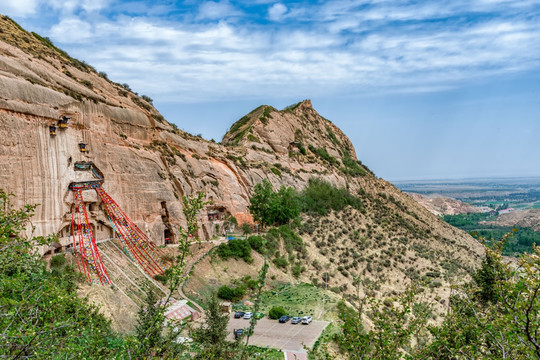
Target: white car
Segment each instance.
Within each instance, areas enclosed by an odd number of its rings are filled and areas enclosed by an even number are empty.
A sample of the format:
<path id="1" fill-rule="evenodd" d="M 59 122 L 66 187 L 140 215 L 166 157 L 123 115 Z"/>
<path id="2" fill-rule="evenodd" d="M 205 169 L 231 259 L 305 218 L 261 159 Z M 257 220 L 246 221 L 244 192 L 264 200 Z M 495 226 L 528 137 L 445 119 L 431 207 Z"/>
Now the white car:
<path id="1" fill-rule="evenodd" d="M 306 316 L 302 318 L 302 324 L 307 325 L 311 323 L 312 321 L 312 317 L 310 316 Z"/>
<path id="2" fill-rule="evenodd" d="M 251 312 L 246 312 L 244 315 L 244 319 L 251 319 L 253 315 L 253 313 Z"/>

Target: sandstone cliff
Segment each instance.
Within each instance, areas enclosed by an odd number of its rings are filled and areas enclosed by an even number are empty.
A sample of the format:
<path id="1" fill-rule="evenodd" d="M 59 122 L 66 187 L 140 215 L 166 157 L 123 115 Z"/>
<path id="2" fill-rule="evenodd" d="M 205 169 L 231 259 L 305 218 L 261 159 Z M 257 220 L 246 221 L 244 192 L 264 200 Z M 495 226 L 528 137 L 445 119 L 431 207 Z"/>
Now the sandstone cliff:
<path id="1" fill-rule="evenodd" d="M 7 17 L 0 18 L 0 185 L 14 194 L 20 203 L 40 204 L 34 222 L 36 235 L 57 233 L 61 242 L 55 246 L 66 246 L 71 217 L 71 193 L 67 185 L 88 176 L 74 171 L 73 164 L 78 161 L 92 161 L 104 175 L 104 187 L 130 217 L 158 243 L 163 243 L 165 238 L 173 238 L 177 228 L 184 222 L 181 201 L 181 195 L 204 191 L 213 203 L 201 217 L 203 238 L 212 237 L 222 224 L 221 219 L 229 214 L 249 222 L 248 202 L 252 186 L 266 178 L 276 187 L 282 184 L 300 189 L 313 177 L 320 177 L 340 187 L 348 187 L 354 194 L 361 188 L 368 202 L 382 194 L 396 202 L 385 201 L 394 213 L 418 224 L 424 233 L 429 229 L 436 229 L 427 237 L 422 234 L 422 242 L 431 236 L 441 239 L 451 239 L 478 256 L 481 248 L 467 235 L 450 228 L 392 185 L 376 177 L 359 161 L 350 140 L 333 124 L 319 115 L 308 100 L 281 111 L 268 106 L 259 107 L 232 125 L 220 145 L 181 131 L 167 122 L 149 102 L 126 87 L 108 80 L 106 75 L 97 73 L 91 66 L 71 58 L 39 35 L 26 32 Z M 91 220 L 99 239 L 111 236 L 112 232 L 100 207 L 99 198 L 87 191 L 84 198 L 90 202 Z M 55 124 L 61 116 L 71 116 L 67 129 L 57 129 L 55 137 L 49 134 L 49 126 Z M 87 153 L 80 152 L 79 143 L 87 143 Z"/>

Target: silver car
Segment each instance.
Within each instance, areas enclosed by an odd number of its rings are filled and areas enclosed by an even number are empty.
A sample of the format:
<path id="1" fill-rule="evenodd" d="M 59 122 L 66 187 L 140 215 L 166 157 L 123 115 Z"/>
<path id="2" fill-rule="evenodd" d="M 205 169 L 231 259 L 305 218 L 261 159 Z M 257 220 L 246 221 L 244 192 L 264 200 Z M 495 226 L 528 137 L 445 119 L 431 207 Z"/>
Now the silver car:
<path id="1" fill-rule="evenodd" d="M 312 321 L 312 317 L 310 316 L 306 316 L 302 318 L 302 324 L 307 325 L 311 323 Z"/>
<path id="2" fill-rule="evenodd" d="M 251 312 L 246 312 L 244 315 L 244 319 L 251 319 L 253 315 L 253 313 Z"/>

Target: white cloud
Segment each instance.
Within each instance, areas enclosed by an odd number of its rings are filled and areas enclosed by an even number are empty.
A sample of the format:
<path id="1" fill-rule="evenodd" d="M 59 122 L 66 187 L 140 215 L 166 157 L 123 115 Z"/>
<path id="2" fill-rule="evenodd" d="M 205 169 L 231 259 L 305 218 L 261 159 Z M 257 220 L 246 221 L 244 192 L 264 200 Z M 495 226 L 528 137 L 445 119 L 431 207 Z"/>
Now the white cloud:
<path id="1" fill-rule="evenodd" d="M 242 13 L 228 2 L 207 2 L 197 7 L 200 19 L 220 20 L 209 24 L 190 20 L 183 22 L 162 21 L 157 18 L 119 16 L 108 19 L 67 17 L 50 29 L 50 37 L 71 54 L 108 73 L 114 81 L 130 83 L 133 88 L 164 100 L 192 100 L 278 96 L 289 96 L 394 91 L 409 92 L 445 89 L 478 79 L 524 71 L 538 71 L 540 66 L 540 23 L 526 10 L 493 15 L 463 22 L 468 15 L 463 1 L 457 0 L 425 5 L 397 5 L 388 2 L 372 3 L 361 11 L 353 9 L 361 2 L 349 1 L 336 1 L 308 11 L 297 7 L 276 11 L 275 18 L 297 19 L 290 14 L 302 14 L 319 17 L 307 25 L 282 22 L 270 32 L 266 26 L 250 23 L 230 22 L 223 20 Z M 442 14 L 456 16 L 456 21 L 425 21 L 421 19 L 438 19 Z M 387 17 L 382 14 L 393 9 Z"/>
<path id="2" fill-rule="evenodd" d="M 268 13 L 269 19 L 273 21 L 280 21 L 285 17 L 283 16 L 287 13 L 288 9 L 284 4 L 280 3 L 275 3 L 269 8 Z"/>
<path id="3" fill-rule="evenodd" d="M 0 13 L 13 17 L 24 17 L 35 14 L 37 10 L 38 4 L 38 0 L 2 0 L 0 3 Z"/>
<path id="4" fill-rule="evenodd" d="M 51 37 L 57 41 L 66 44 L 79 44 L 83 41 L 90 38 L 92 35 L 92 30 L 90 24 L 77 18 L 67 18 L 61 20 L 59 24 L 54 25 L 51 29 Z"/>
<path id="5" fill-rule="evenodd" d="M 212 20 L 221 19 L 234 16 L 238 16 L 242 14 L 242 13 L 227 1 L 225 0 L 216 2 L 212 1 L 203 2 L 199 7 L 199 11 L 197 17 L 197 19 L 201 20 L 206 19 Z"/>

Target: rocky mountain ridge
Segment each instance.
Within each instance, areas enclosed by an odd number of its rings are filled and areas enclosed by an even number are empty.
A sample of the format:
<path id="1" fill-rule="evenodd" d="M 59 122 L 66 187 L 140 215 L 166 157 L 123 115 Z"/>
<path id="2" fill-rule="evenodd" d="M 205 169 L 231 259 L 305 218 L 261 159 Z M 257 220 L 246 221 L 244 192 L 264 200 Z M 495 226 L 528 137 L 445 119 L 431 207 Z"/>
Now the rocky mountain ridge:
<path id="1" fill-rule="evenodd" d="M 351 276 L 364 274 L 371 282 L 382 277 L 387 285 L 379 285 L 380 290 L 400 289 L 415 278 L 433 279 L 433 297 L 442 296 L 441 286 L 449 284 L 477 265 L 483 248 L 467 234 L 444 223 L 390 183 L 378 178 L 358 160 L 352 143 L 340 129 L 317 113 L 308 99 L 282 110 L 263 105 L 233 124 L 220 144 L 184 132 L 166 121 L 152 105 L 150 98 L 133 93 L 127 85 L 114 83 L 88 65 L 71 58 L 45 38 L 25 31 L 7 17 L 0 17 L 0 184 L 7 191 L 13 193 L 18 204 L 40 204 L 33 222 L 35 235 L 58 234 L 58 243 L 51 248 L 40 249 L 43 254 L 69 246 L 72 197 L 69 184 L 88 176 L 74 170 L 73 164 L 79 161 L 92 162 L 104 175 L 104 187 L 134 222 L 159 245 L 168 239 L 174 242 L 178 226 L 185 224 L 181 196 L 203 191 L 212 203 L 200 214 L 201 237 L 206 240 L 222 232 L 226 216 L 233 215 L 241 222 L 251 222 L 248 206 L 253 186 L 266 178 L 276 188 L 282 185 L 303 189 L 311 178 L 319 178 L 361 197 L 365 211 L 349 210 L 321 219 L 306 218 L 302 234 L 308 250 L 304 259 L 310 266 L 300 279 L 313 282 L 322 280 L 311 278 L 326 268 L 335 275 L 329 282 L 332 286 L 352 295 Z M 113 233 L 97 196 L 92 191 L 84 191 L 84 197 L 90 208 L 90 221 L 98 239 L 110 238 Z M 71 116 L 66 129 L 58 128 L 52 136 L 49 127 L 56 124 L 61 116 Z M 87 152 L 80 152 L 80 143 L 85 143 Z"/>

